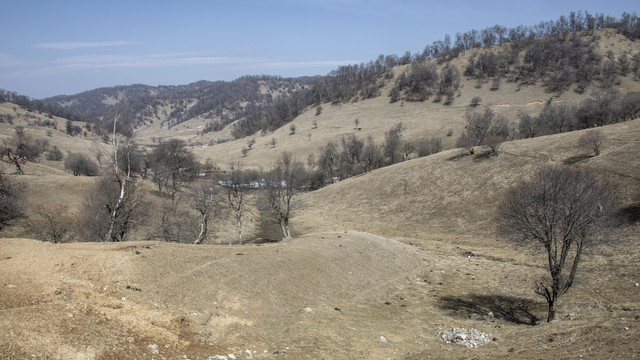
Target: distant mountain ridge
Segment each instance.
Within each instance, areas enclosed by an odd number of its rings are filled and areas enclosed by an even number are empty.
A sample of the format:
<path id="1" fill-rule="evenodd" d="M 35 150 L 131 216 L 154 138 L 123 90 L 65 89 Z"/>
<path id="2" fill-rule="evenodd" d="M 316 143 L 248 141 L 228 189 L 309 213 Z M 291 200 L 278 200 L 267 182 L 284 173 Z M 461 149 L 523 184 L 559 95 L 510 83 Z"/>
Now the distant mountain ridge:
<path id="1" fill-rule="evenodd" d="M 277 97 L 308 85 L 313 79 L 308 77 L 290 78 L 283 78 L 275 76 L 246 76 L 232 81 L 199 81 L 187 85 L 165 86 L 154 86 L 139 84 L 100 88 L 73 95 L 60 95 L 40 100 L 46 104 L 54 104 L 62 106 L 71 112 L 78 113 L 91 120 L 98 121 L 113 114 L 115 105 L 121 102 L 127 103 L 135 117 L 135 123 L 139 125 L 159 119 L 167 122 L 169 127 L 176 125 L 187 119 L 199 116 L 225 118 L 249 104 L 259 105 L 270 101 Z"/>

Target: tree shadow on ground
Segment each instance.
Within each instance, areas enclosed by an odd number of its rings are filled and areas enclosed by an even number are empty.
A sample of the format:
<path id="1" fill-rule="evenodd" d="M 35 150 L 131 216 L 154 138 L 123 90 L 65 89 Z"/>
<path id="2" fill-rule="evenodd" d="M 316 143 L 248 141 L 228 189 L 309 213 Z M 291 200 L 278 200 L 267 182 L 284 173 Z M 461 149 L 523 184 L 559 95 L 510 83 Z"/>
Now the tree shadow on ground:
<path id="1" fill-rule="evenodd" d="M 636 223 L 640 221 L 640 204 L 634 204 L 628 206 L 621 209 L 621 217 L 626 220 L 630 223 L 632 224 Z"/>
<path id="2" fill-rule="evenodd" d="M 578 155 L 570 157 L 564 160 L 563 163 L 567 165 L 571 165 L 579 162 L 584 161 L 593 157 L 594 157 L 594 155 L 588 154 L 581 154 L 583 155 Z"/>
<path id="3" fill-rule="evenodd" d="M 455 316 L 459 316 L 467 318 L 472 317 L 476 317 L 486 319 L 490 311 L 495 319 L 499 319 L 517 324 L 534 325 L 540 320 L 533 312 L 545 311 L 546 307 L 545 303 L 533 301 L 529 299 L 510 296 L 496 295 L 485 295 L 472 294 L 464 296 L 447 296 L 439 298 L 439 307 L 450 312 Z"/>
<path id="4" fill-rule="evenodd" d="M 474 161 L 480 161 L 492 158 L 492 157 L 497 156 L 497 153 L 495 153 L 490 150 L 485 152 L 479 153 L 481 152 L 476 152 L 476 153 L 473 158 Z"/>
<path id="5" fill-rule="evenodd" d="M 472 156 L 471 155 L 469 152 L 465 152 L 453 156 L 447 159 L 447 161 L 457 161 L 468 156 Z"/>

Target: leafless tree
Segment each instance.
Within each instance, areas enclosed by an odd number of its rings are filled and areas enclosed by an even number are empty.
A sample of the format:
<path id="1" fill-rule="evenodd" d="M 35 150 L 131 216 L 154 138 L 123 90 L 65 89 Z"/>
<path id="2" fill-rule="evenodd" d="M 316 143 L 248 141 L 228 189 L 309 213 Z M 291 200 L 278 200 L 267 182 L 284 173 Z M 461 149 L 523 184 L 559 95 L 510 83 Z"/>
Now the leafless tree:
<path id="1" fill-rule="evenodd" d="M 266 200 L 269 205 L 270 211 L 274 220 L 279 224 L 285 238 L 291 237 L 291 233 L 289 223 L 291 210 L 295 207 L 294 197 L 298 191 L 298 187 L 303 183 L 305 171 L 303 164 L 295 160 L 290 152 L 284 152 L 281 157 L 276 167 L 268 173 L 266 181 Z"/>
<path id="2" fill-rule="evenodd" d="M 238 163 L 234 163 L 231 167 L 231 170 L 228 177 L 224 178 L 224 186 L 226 194 L 227 205 L 231 210 L 231 217 L 234 225 L 238 233 L 238 241 L 241 245 L 243 241 L 243 232 L 244 224 L 250 212 L 249 200 L 247 196 L 246 189 L 247 184 L 250 180 L 245 174 L 242 169 L 242 165 Z"/>
<path id="3" fill-rule="evenodd" d="M 483 107 L 483 110 L 475 110 L 469 109 L 465 114 L 465 118 L 467 122 L 466 129 L 476 146 L 481 144 L 488 133 L 493 121 L 495 114 L 489 107 Z"/>
<path id="4" fill-rule="evenodd" d="M 0 172 L 0 230 L 1 230 L 12 221 L 26 217 L 25 204 L 25 186 L 8 177 Z"/>
<path id="5" fill-rule="evenodd" d="M 141 222 L 146 214 L 145 200 L 137 190 L 136 182 L 132 175 L 130 163 L 130 156 L 126 154 L 119 154 L 119 150 L 131 148 L 127 146 L 120 147 L 119 141 L 129 142 L 128 138 L 122 137 L 117 133 L 119 116 L 117 111 L 113 118 L 112 147 L 111 161 L 112 170 L 105 173 L 88 192 L 85 199 L 83 215 L 83 226 L 87 234 L 87 240 L 94 241 L 118 242 L 124 241 L 127 233 Z M 119 164 L 119 159 L 125 159 L 126 164 Z"/>
<path id="6" fill-rule="evenodd" d="M 3 155 L 6 155 L 16 168 L 16 173 L 20 175 L 24 174 L 21 165 L 29 161 L 33 161 L 39 157 L 44 150 L 32 137 L 29 133 L 25 132 L 24 128 L 20 126 L 16 126 L 14 136 L 4 143 L 3 150 Z"/>
<path id="7" fill-rule="evenodd" d="M 405 141 L 404 143 L 403 141 L 401 148 L 402 152 L 403 160 L 408 160 L 412 153 L 414 153 L 416 147 L 413 143 L 409 141 Z"/>
<path id="8" fill-rule="evenodd" d="M 194 178 L 198 171 L 198 165 L 189 149 L 184 141 L 179 139 L 170 139 L 159 144 L 151 153 L 151 161 L 153 172 L 153 180 L 157 183 L 160 192 L 163 186 L 171 186 L 171 191 L 177 191 L 179 183 L 188 183 Z"/>
<path id="9" fill-rule="evenodd" d="M 363 169 L 366 173 L 382 166 L 383 158 L 380 147 L 376 145 L 372 137 L 369 137 L 366 144 L 364 145 L 361 156 L 361 161 L 363 165 Z"/>
<path id="10" fill-rule="evenodd" d="M 64 167 L 72 172 L 74 176 L 82 175 L 87 176 L 95 176 L 99 174 L 99 168 L 97 164 L 87 155 L 83 153 L 73 153 L 68 156 L 64 163 Z"/>
<path id="11" fill-rule="evenodd" d="M 218 185 L 211 182 L 201 182 L 192 185 L 189 189 L 188 195 L 190 200 L 190 206 L 198 212 L 201 218 L 200 225 L 200 230 L 193 244 L 200 244 L 207 238 L 209 227 L 209 221 L 220 216 L 221 210 Z"/>
<path id="12" fill-rule="evenodd" d="M 405 128 L 403 124 L 400 122 L 392 126 L 389 130 L 385 132 L 385 142 L 383 147 L 383 151 L 384 155 L 387 160 L 389 165 L 391 165 L 401 160 L 402 159 L 401 150 L 401 142 L 402 132 Z"/>
<path id="13" fill-rule="evenodd" d="M 70 213 L 68 206 L 58 204 L 54 205 L 46 205 L 37 207 L 30 211 L 27 227 L 30 233 L 36 238 L 43 241 L 47 241 L 55 243 L 59 243 L 71 241 L 74 236 L 73 232 L 77 224 L 77 215 Z"/>
<path id="14" fill-rule="evenodd" d="M 340 156 L 337 144 L 331 141 L 324 146 L 319 149 L 318 166 L 324 173 L 331 183 L 333 183 L 335 178 L 339 163 L 339 158 Z"/>
<path id="15" fill-rule="evenodd" d="M 597 130 L 593 129 L 595 130 L 590 130 L 586 132 L 580 137 L 578 141 L 580 146 L 585 147 L 590 149 L 594 152 L 594 156 L 600 155 L 600 150 L 605 138 L 604 134 L 601 130 Z"/>
<path id="16" fill-rule="evenodd" d="M 618 199 L 612 185 L 585 171 L 564 166 L 550 166 L 541 169 L 528 179 L 522 180 L 506 192 L 505 198 L 498 208 L 504 220 L 502 227 L 504 233 L 526 241 L 532 240 L 538 242 L 544 247 L 548 261 L 549 276 L 537 282 L 536 293 L 544 297 L 548 303 L 547 323 L 555 318 L 558 297 L 566 293 L 573 284 L 584 245 L 596 240 L 602 240 L 606 230 L 614 224 L 615 216 L 618 206 Z"/>

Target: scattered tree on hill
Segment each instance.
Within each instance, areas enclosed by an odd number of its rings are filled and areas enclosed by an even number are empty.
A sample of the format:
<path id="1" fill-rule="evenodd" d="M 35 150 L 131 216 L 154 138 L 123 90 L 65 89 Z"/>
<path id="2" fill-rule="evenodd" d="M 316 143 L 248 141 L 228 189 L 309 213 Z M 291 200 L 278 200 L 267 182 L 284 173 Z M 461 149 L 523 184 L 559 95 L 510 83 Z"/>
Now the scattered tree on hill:
<path id="1" fill-rule="evenodd" d="M 442 141 L 440 137 L 433 136 L 430 140 L 424 139 L 417 142 L 416 148 L 417 156 L 422 157 L 437 153 L 442 151 Z"/>
<path id="2" fill-rule="evenodd" d="M 12 221 L 26 217 L 25 204 L 25 187 L 21 184 L 0 172 L 0 230 L 1 230 Z"/>
<path id="3" fill-rule="evenodd" d="M 526 241 L 537 241 L 545 248 L 548 261 L 549 276 L 537 282 L 536 293 L 544 297 L 548 303 L 547 323 L 555 318 L 558 297 L 566 293 L 572 285 L 575 278 L 583 247 L 593 241 L 602 240 L 602 233 L 611 225 L 617 210 L 617 198 L 610 184 L 599 180 L 594 175 L 582 170 L 559 166 L 557 167 L 546 167 L 538 171 L 529 179 L 521 181 L 506 192 L 505 198 L 498 208 L 504 220 L 502 229 L 507 235 L 511 235 Z"/>
<path id="4" fill-rule="evenodd" d="M 242 170 L 242 165 L 238 163 L 233 163 L 228 177 L 223 177 L 223 182 L 226 195 L 227 205 L 230 208 L 232 221 L 237 231 L 238 237 L 238 243 L 242 245 L 243 239 L 243 231 L 245 222 L 250 213 L 250 206 L 246 186 L 251 180 L 247 173 Z"/>
<path id="5" fill-rule="evenodd" d="M 285 238 L 291 238 L 290 224 L 289 224 L 291 211 L 296 205 L 294 198 L 305 177 L 305 172 L 303 164 L 295 160 L 291 153 L 286 152 L 282 154 L 277 166 L 267 174 L 265 191 L 266 201 L 269 207 L 268 210 L 275 221 L 280 227 Z"/>
<path id="6" fill-rule="evenodd" d="M 58 147 L 54 145 L 53 148 L 48 151 L 46 155 L 46 159 L 52 161 L 60 161 L 64 158 L 64 154 L 62 152 Z"/>
<path id="7" fill-rule="evenodd" d="M 160 238 L 162 241 L 180 243 L 193 243 L 198 237 L 202 224 L 199 217 L 195 215 L 191 208 L 185 205 L 193 199 L 186 200 L 177 196 L 172 196 L 162 199 L 160 206 L 160 213 L 159 222 L 154 227 L 153 238 Z"/>
<path id="8" fill-rule="evenodd" d="M 113 118 L 112 143 L 112 172 L 107 171 L 104 176 L 100 177 L 86 195 L 84 207 L 84 222 L 83 227 L 87 234 L 87 239 L 91 241 L 123 242 L 129 231 L 139 225 L 146 215 L 148 208 L 142 194 L 138 191 L 135 180 L 132 175 L 129 155 L 123 157 L 128 162 L 124 165 L 119 165 L 120 154 L 119 150 L 132 148 L 127 146 L 120 147 L 119 142 L 120 137 L 117 132 L 119 116 L 117 112 Z M 124 138 L 126 144 L 130 141 Z"/>
<path id="9" fill-rule="evenodd" d="M 595 156 L 599 155 L 602 144 L 605 139 L 604 133 L 600 130 L 589 130 L 582 135 L 579 139 L 578 142 L 580 146 L 588 148 L 593 151 L 594 155 Z"/>
<path id="10" fill-rule="evenodd" d="M 186 147 L 186 143 L 182 140 L 178 139 L 170 139 L 159 144 L 150 154 L 153 173 L 153 180 L 158 186 L 159 192 L 164 187 L 170 186 L 172 191 L 176 191 L 179 184 L 190 182 L 198 172 L 198 166 L 191 151 Z"/>
<path id="11" fill-rule="evenodd" d="M 220 200 L 218 196 L 219 192 L 218 186 L 212 182 L 203 182 L 192 185 L 189 189 L 188 194 L 190 202 L 190 206 L 200 214 L 200 230 L 193 244 L 201 244 L 207 237 L 209 230 L 209 223 L 211 220 L 220 216 L 221 212 Z"/>
<path id="12" fill-rule="evenodd" d="M 73 153 L 68 156 L 64 163 L 65 169 L 70 170 L 73 174 L 75 176 L 81 175 L 86 176 L 97 176 L 99 173 L 99 168 L 97 164 L 87 155 L 83 153 Z"/>
<path id="13" fill-rule="evenodd" d="M 77 225 L 77 216 L 70 213 L 67 206 L 55 204 L 57 205 L 48 205 L 37 207 L 30 212 L 27 227 L 30 233 L 36 238 L 40 240 L 56 243 L 61 243 L 71 241 L 74 236 L 74 230 Z"/>
<path id="14" fill-rule="evenodd" d="M 331 183 L 333 183 L 337 173 L 339 165 L 339 152 L 338 147 L 335 142 L 331 141 L 324 146 L 319 149 L 318 165 L 324 174 L 326 179 Z"/>
<path id="15" fill-rule="evenodd" d="M 361 156 L 361 161 L 363 165 L 363 171 L 368 172 L 378 168 L 382 166 L 384 159 L 379 146 L 373 141 L 372 137 L 369 137 L 366 143 L 363 148 Z"/>
<path id="16" fill-rule="evenodd" d="M 108 173 L 103 176 L 98 177 L 96 181 L 86 194 L 84 199 L 81 222 L 86 241 L 107 242 L 118 242 L 125 241 L 128 233 L 139 225 L 145 220 L 149 207 L 137 185 L 132 179 L 127 180 L 126 185 L 122 186 L 125 182 L 122 173 L 117 177 L 112 173 Z"/>
<path id="17" fill-rule="evenodd" d="M 385 132 L 385 141 L 383 147 L 383 154 L 388 164 L 391 165 L 396 163 L 402 160 L 401 148 L 402 142 L 401 143 L 402 132 L 404 129 L 404 125 L 400 122 L 392 126 L 392 128 Z"/>
<path id="18" fill-rule="evenodd" d="M 42 153 L 44 151 L 42 146 L 37 142 L 33 140 L 32 136 L 26 132 L 24 128 L 20 126 L 16 126 L 14 136 L 4 143 L 3 155 L 7 155 L 10 162 L 15 165 L 17 174 L 24 174 L 20 164 L 23 164 L 29 161 L 37 161 L 37 159 Z"/>

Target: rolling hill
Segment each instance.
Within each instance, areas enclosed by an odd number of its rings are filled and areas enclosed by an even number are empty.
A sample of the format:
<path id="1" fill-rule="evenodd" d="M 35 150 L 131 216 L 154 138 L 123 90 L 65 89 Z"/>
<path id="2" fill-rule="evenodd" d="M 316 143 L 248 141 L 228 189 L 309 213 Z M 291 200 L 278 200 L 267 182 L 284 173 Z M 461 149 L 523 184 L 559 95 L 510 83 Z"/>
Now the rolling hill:
<path id="1" fill-rule="evenodd" d="M 286 150 L 304 161 L 321 146 L 350 134 L 381 143 L 389 127 L 402 121 L 405 141 L 441 136 L 444 151 L 381 168 L 300 195 L 292 219 L 294 238 L 276 242 L 253 241 L 245 245 L 221 246 L 234 236 L 232 223 L 226 219 L 216 221 L 216 238 L 201 246 L 161 242 L 154 236 L 161 206 L 170 198 L 147 180 L 140 181 L 154 221 L 137 230 L 126 243 L 51 243 L 32 240 L 25 220 L 0 232 L 0 358 L 35 358 L 118 359 L 162 358 L 217 359 L 224 358 L 295 359 L 305 358 L 360 359 L 632 358 L 640 356 L 636 341 L 640 327 L 640 251 L 637 245 L 640 198 L 640 119 L 632 119 L 598 128 L 606 136 L 599 156 L 578 145 L 584 130 L 506 141 L 495 156 L 483 145 L 472 155 L 454 144 L 465 128 L 465 116 L 474 98 L 508 120 L 515 129 L 521 112 L 537 115 L 546 104 L 578 104 L 599 93 L 600 82 L 578 94 L 576 83 L 563 92 L 549 92 L 543 81 L 533 84 L 503 81 L 498 89 L 490 90 L 489 82 L 463 75 L 452 103 L 401 100 L 389 102 L 397 78 L 411 69 L 409 65 L 394 67 L 379 89 L 380 96 L 341 102 L 308 107 L 292 120 L 297 130 L 291 135 L 290 123 L 272 131 L 234 139 L 229 128 L 202 134 L 208 119 L 200 115 L 166 127 L 166 118 L 153 116 L 138 124 L 134 139 L 151 150 L 159 139 L 182 138 L 201 162 L 209 158 L 221 167 L 240 159 L 247 168 L 267 168 Z M 515 182 L 547 164 L 560 164 L 587 169 L 611 181 L 621 191 L 623 223 L 607 240 L 586 250 L 575 286 L 559 301 L 558 320 L 544 324 L 545 301 L 534 293 L 533 281 L 546 273 L 545 257 L 535 245 L 504 240 L 498 232 L 497 207 L 506 190 Z M 95 179 L 66 173 L 60 161 L 45 161 L 24 164 L 25 175 L 6 175 L 25 184 L 29 210 L 43 205 L 66 206 L 77 212 Z M 35 137 L 46 139 L 64 151 L 98 153 L 106 145 L 98 133 L 67 135 L 63 128 L 64 119 L 54 118 L 58 128 L 38 126 L 48 116 L 3 102 L 0 114 L 11 114 L 13 123 L 0 123 L 2 139 L 8 139 L 18 124 Z M 602 56 L 631 56 L 639 52 L 638 44 L 610 29 L 599 31 L 592 44 Z M 442 333 L 453 328 L 478 329 L 492 341 L 480 347 L 455 346 L 442 340 Z M 613 87 L 622 96 L 640 90 L 631 73 L 618 75 Z M 461 69 L 486 48 L 462 53 L 450 61 Z M 255 215 L 247 230 L 249 239 L 256 236 L 259 219 Z M 257 142 L 244 158 L 240 151 L 252 137 Z M 0 163 L 3 174 L 14 172 L 11 164 Z M 183 103 L 195 105 L 195 99 L 187 96 Z M 138 87 L 147 96 L 154 88 Z M 105 93 L 97 97 L 104 106 Z M 157 106 L 171 108 L 169 101 Z"/>

